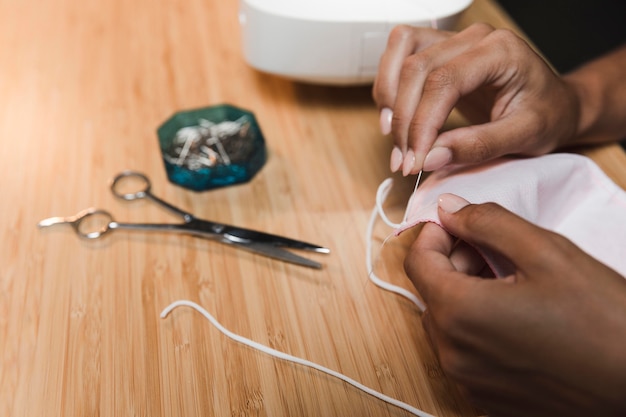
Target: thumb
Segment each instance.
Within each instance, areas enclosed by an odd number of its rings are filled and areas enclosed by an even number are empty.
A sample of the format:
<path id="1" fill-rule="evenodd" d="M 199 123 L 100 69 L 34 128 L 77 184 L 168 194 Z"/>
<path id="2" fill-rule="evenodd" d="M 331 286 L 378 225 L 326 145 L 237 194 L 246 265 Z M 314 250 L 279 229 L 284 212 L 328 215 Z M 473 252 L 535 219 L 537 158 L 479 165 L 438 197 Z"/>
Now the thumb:
<path id="1" fill-rule="evenodd" d="M 439 207 L 438 214 L 443 227 L 451 234 L 479 249 L 490 258 L 494 255 L 505 258 L 507 274 L 517 269 L 524 269 L 523 265 L 530 265 L 537 255 L 536 247 L 538 243 L 545 239 L 545 230 L 541 229 L 495 203 L 473 204 L 454 194 L 444 194 L 439 197 Z"/>
<path id="2" fill-rule="evenodd" d="M 428 171 L 436 170 L 445 164 L 451 163 L 464 165 L 477 164 L 509 154 L 537 155 L 546 153 L 554 149 L 555 144 L 550 141 L 538 140 L 542 136 L 536 127 L 540 124 L 531 122 L 527 113 L 520 114 L 482 124 L 465 126 L 442 133 L 434 144 L 432 149 L 441 148 L 448 149 L 448 159 L 434 157 L 443 151 L 434 152 L 426 157 L 424 168 Z"/>

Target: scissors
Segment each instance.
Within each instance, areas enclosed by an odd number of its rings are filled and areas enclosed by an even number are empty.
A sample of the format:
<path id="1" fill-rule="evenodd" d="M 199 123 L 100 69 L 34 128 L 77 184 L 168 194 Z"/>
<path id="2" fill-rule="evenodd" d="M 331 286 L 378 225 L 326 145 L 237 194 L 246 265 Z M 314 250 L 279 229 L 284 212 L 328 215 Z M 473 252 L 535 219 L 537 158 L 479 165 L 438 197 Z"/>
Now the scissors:
<path id="1" fill-rule="evenodd" d="M 112 215 L 106 210 L 92 208 L 84 210 L 73 216 L 63 217 L 52 217 L 39 222 L 38 227 L 42 228 L 60 224 L 70 224 L 80 237 L 87 239 L 97 239 L 116 229 L 177 232 L 197 236 L 214 240 L 275 259 L 303 266 L 320 269 L 322 264 L 300 256 L 283 249 L 288 248 L 327 254 L 331 251 L 324 247 L 288 238 L 262 232 L 201 219 L 168 203 L 151 193 L 151 183 L 148 177 L 142 173 L 134 171 L 124 171 L 116 176 L 111 185 L 111 190 L 115 196 L 127 201 L 142 199 L 146 198 L 158 204 L 184 220 L 180 223 L 163 224 L 153 223 L 123 223 L 115 221 Z M 142 187 L 133 192 L 125 192 L 121 184 L 125 181 L 128 188 L 128 179 L 133 179 L 135 183 L 141 183 Z"/>

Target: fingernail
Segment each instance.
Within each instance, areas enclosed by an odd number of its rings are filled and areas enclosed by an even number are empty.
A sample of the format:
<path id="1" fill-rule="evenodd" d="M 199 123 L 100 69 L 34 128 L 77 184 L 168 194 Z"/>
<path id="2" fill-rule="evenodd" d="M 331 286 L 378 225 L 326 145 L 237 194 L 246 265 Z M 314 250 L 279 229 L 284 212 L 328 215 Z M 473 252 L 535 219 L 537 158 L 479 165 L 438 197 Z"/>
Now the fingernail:
<path id="1" fill-rule="evenodd" d="M 415 155 L 413 151 L 409 149 L 404 157 L 402 169 L 403 176 L 407 176 L 408 175 L 413 171 L 415 164 L 416 159 Z"/>
<path id="2" fill-rule="evenodd" d="M 394 147 L 391 153 L 390 164 L 390 168 L 391 172 L 397 172 L 400 168 L 402 164 L 403 160 L 403 156 L 402 152 L 399 147 Z"/>
<path id="3" fill-rule="evenodd" d="M 455 213 L 464 207 L 470 204 L 468 201 L 454 194 L 441 194 L 438 201 L 440 207 L 444 212 L 451 213 Z"/>
<path id="4" fill-rule="evenodd" d="M 436 147 L 431 149 L 425 158 L 423 168 L 426 171 L 433 171 L 443 167 L 449 163 L 452 159 L 452 153 L 450 149 L 445 147 Z"/>
<path id="5" fill-rule="evenodd" d="M 380 113 L 380 128 L 383 135 L 388 135 L 391 131 L 391 126 L 393 115 L 393 113 L 391 109 L 387 108 L 383 108 Z"/>

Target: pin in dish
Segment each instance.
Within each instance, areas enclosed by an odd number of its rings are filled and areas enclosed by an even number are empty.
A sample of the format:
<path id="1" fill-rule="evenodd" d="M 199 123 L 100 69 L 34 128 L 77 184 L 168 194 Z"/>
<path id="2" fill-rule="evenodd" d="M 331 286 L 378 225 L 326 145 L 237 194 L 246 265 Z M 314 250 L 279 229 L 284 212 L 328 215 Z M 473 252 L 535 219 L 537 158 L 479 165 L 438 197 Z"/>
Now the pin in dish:
<path id="1" fill-rule="evenodd" d="M 158 128 L 157 132 L 161 152 L 168 178 L 172 183 L 194 191 L 203 191 L 250 181 L 267 161 L 267 154 L 264 137 L 253 113 L 227 104 L 213 106 L 178 112 L 173 115 Z"/>

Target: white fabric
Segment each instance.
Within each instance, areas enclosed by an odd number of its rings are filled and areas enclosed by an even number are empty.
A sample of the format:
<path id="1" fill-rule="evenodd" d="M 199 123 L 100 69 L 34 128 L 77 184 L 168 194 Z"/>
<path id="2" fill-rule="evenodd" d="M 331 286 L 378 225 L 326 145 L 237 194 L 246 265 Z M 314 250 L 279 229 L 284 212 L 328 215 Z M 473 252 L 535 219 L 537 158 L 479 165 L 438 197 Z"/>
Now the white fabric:
<path id="1" fill-rule="evenodd" d="M 589 158 L 573 154 L 551 154 L 539 157 L 524 159 L 504 158 L 476 167 L 442 169 L 432 173 L 417 189 L 408 204 L 405 219 L 396 230 L 396 235 L 421 222 L 433 222 L 440 224 L 437 212 L 438 196 L 444 193 L 452 193 L 460 196 L 472 203 L 495 202 L 535 224 L 558 233 L 568 238 L 584 251 L 626 277 L 626 192 L 609 179 L 599 167 Z M 497 260 L 493 270 L 498 275 L 506 274 L 505 270 L 498 270 Z"/>

